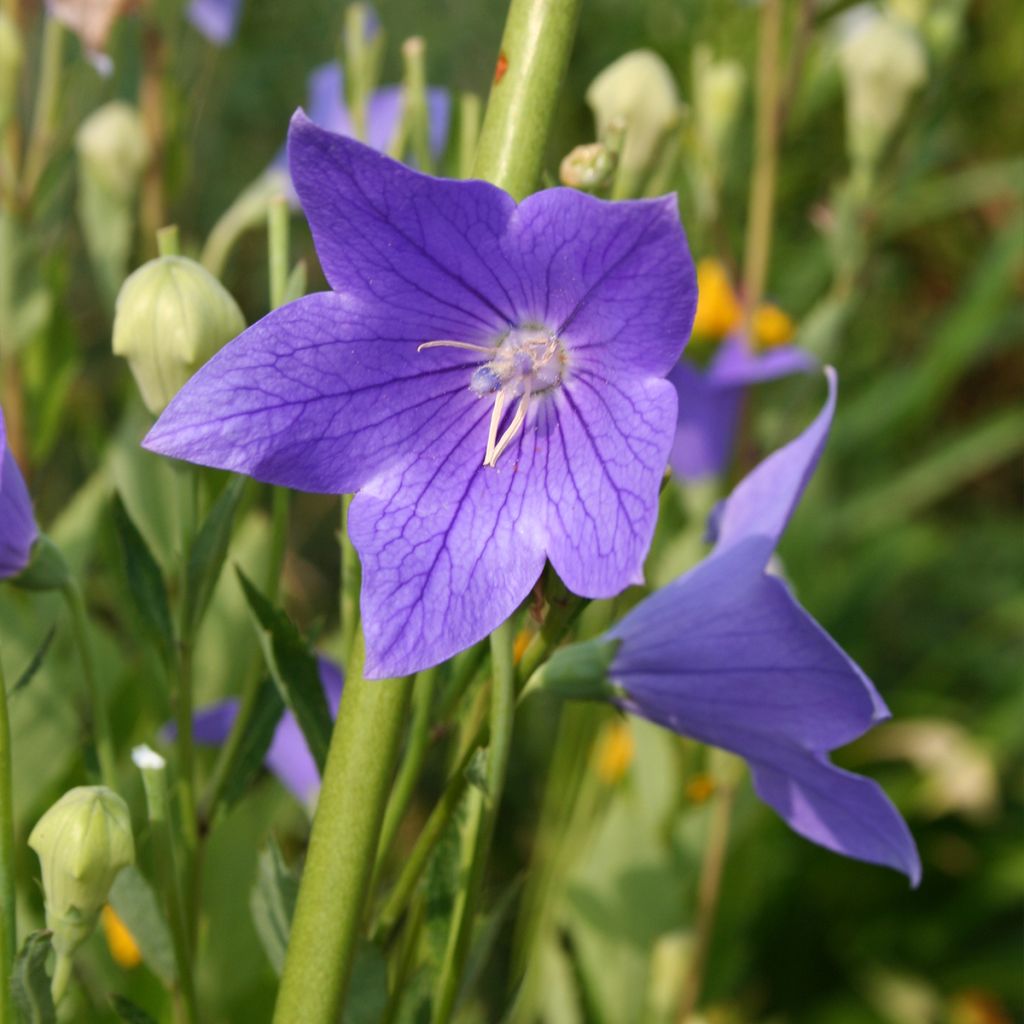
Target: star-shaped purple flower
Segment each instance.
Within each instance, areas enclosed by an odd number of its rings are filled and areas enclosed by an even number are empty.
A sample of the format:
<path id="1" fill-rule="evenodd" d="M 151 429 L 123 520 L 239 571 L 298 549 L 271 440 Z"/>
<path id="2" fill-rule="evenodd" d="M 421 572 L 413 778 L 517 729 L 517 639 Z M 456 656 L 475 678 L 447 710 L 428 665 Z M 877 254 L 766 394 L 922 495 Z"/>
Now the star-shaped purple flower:
<path id="1" fill-rule="evenodd" d="M 309 805 L 318 792 L 321 780 L 316 764 L 294 715 L 286 709 L 279 722 L 264 760 L 265 765 L 301 803 Z M 193 718 L 194 739 L 200 744 L 216 746 L 225 742 L 231 730 L 238 712 L 239 704 L 238 699 L 232 698 L 198 711 Z M 321 656 L 318 660 L 320 678 L 332 717 L 337 715 L 343 685 L 341 672 L 337 665 Z M 168 737 L 173 737 L 175 731 L 172 724 L 167 730 Z"/>
<path id="2" fill-rule="evenodd" d="M 621 690 L 621 707 L 682 734 L 734 752 L 750 762 L 756 791 L 794 830 L 814 842 L 848 856 L 901 870 L 917 885 L 921 869 L 915 844 L 904 821 L 875 781 L 839 769 L 829 762 L 828 753 L 856 739 L 890 714 L 870 680 L 796 601 L 786 584 L 764 570 L 817 463 L 829 430 L 835 406 L 835 375 L 828 370 L 829 397 L 825 408 L 803 434 L 767 458 L 736 487 L 715 518 L 716 546 L 708 558 L 689 573 L 642 602 L 605 636 L 619 643 L 607 677 Z"/>
<path id="3" fill-rule="evenodd" d="M 191 0 L 187 12 L 187 18 L 196 29 L 210 42 L 218 46 L 223 46 L 232 41 L 237 32 L 241 12 L 242 0 Z"/>
<path id="4" fill-rule="evenodd" d="M 787 345 L 756 352 L 742 335 L 734 334 L 724 340 L 706 369 L 702 370 L 683 359 L 668 376 L 677 389 L 679 404 L 678 425 L 670 456 L 671 468 L 684 479 L 695 480 L 719 475 L 727 469 L 732 456 L 744 392 L 752 385 L 815 369 L 817 364 L 813 358 L 795 345 Z"/>
<path id="5" fill-rule="evenodd" d="M 175 398 L 143 443 L 154 451 L 302 490 L 357 494 L 350 509 L 350 533 L 363 565 L 362 611 L 369 677 L 404 675 L 448 658 L 482 638 L 503 622 L 529 593 L 548 557 L 568 587 L 580 595 L 606 598 L 639 581 L 655 523 L 658 491 L 676 423 L 676 391 L 666 379 L 688 337 L 695 305 L 695 273 L 673 198 L 609 203 L 568 189 L 545 190 L 517 205 L 506 193 L 484 182 L 442 180 L 417 173 L 357 142 L 319 129 L 300 112 L 293 120 L 289 140 L 290 170 L 332 291 L 305 297 L 268 315 L 216 355 Z"/>
<path id="6" fill-rule="evenodd" d="M 32 547 L 38 536 L 38 530 L 33 514 L 31 501 L 22 474 L 6 442 L 6 427 L 2 410 L 0 410 L 0 579 L 10 578 L 20 573 L 29 562 Z"/>

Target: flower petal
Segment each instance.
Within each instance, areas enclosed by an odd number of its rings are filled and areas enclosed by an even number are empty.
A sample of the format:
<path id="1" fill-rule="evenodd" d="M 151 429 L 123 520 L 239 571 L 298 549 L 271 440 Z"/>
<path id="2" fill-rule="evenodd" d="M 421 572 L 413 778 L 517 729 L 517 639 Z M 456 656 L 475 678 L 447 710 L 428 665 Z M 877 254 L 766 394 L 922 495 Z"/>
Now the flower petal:
<path id="1" fill-rule="evenodd" d="M 19 574 L 29 562 L 32 547 L 38 536 L 38 530 L 33 513 L 31 500 L 24 479 L 16 462 L 6 443 L 6 429 L 3 414 L 0 409 L 0 580 Z"/>
<path id="2" fill-rule="evenodd" d="M 697 298 L 695 270 L 679 218 L 674 195 L 658 199 L 606 202 L 573 190 L 559 188 L 542 191 L 525 199 L 513 216 L 509 248 L 519 254 L 521 292 L 516 303 L 521 320 L 534 320 L 563 335 L 574 359 L 591 368 L 619 375 L 664 376 L 678 359 L 690 334 Z"/>
<path id="3" fill-rule="evenodd" d="M 763 557 L 762 565 L 766 564 L 815 469 L 828 435 L 835 409 L 837 386 L 835 370 L 827 366 L 828 397 L 822 410 L 801 435 L 767 457 L 738 484 L 715 517 L 716 554 L 751 538 L 757 538 Z"/>
<path id="4" fill-rule="evenodd" d="M 770 349 L 763 352 L 752 352 L 742 336 L 734 335 L 723 341 L 708 371 L 709 380 L 720 387 L 739 387 L 765 382 L 798 373 L 806 373 L 818 368 L 819 364 L 810 354 L 792 344 Z"/>
<path id="5" fill-rule="evenodd" d="M 539 454 L 534 466 L 547 499 L 548 551 L 552 564 L 569 589 L 582 596 L 598 598 L 614 596 L 631 584 L 643 583 L 643 561 L 649 548 L 657 517 L 659 489 L 666 466 L 676 415 L 675 391 L 666 380 L 625 378 L 604 380 L 581 368 L 541 409 L 536 433 Z"/>
<path id="6" fill-rule="evenodd" d="M 456 349 L 438 349 L 417 353 L 416 344 L 424 338 L 423 325 L 406 318 L 366 312 L 357 302 L 336 293 L 319 293 L 299 300 L 269 314 L 238 337 L 206 364 L 171 402 L 142 444 L 150 450 L 200 464 L 245 473 L 264 481 L 301 490 L 335 493 L 353 492 L 391 460 L 415 448 L 423 428 L 443 410 L 451 410 L 456 395 L 472 398 L 467 386 L 472 356 Z"/>
<path id="7" fill-rule="evenodd" d="M 236 34 L 241 11 L 242 0 L 192 0 L 187 11 L 187 18 L 196 29 L 210 42 L 219 46 L 223 46 L 232 40 Z"/>
<path id="8" fill-rule="evenodd" d="M 422 175 L 358 142 L 321 130 L 300 111 L 292 118 L 288 146 L 291 175 L 311 228 L 321 263 L 332 289 L 358 294 L 401 317 L 412 314 L 435 324 L 430 338 L 474 341 L 491 337 L 513 323 L 515 311 L 505 282 L 513 275 L 502 254 L 501 242 L 515 203 L 506 193 L 484 182 L 454 182 Z"/>
<path id="9" fill-rule="evenodd" d="M 858 667 L 798 603 L 782 582 L 763 573 L 758 546 L 749 542 L 713 556 L 636 607 L 608 634 L 622 642 L 609 674 L 629 694 L 624 706 L 673 730 L 750 758 L 776 746 L 798 746 L 818 751 L 832 750 L 859 737 L 887 712 L 876 704 L 876 691 Z"/>
<path id="10" fill-rule="evenodd" d="M 521 433 L 493 468 L 482 466 L 490 404 L 469 397 L 473 405 L 453 401 L 423 433 L 420 452 L 393 464 L 366 485 L 352 502 L 349 518 L 350 533 L 363 565 L 361 607 L 367 647 L 365 673 L 372 678 L 406 675 L 438 663 L 485 637 L 511 614 L 527 595 L 544 566 L 543 507 L 530 475 L 536 470 L 534 450 Z"/>
<path id="11" fill-rule="evenodd" d="M 238 698 L 230 698 L 195 712 L 192 719 L 194 740 L 201 745 L 220 745 L 227 740 L 238 713 L 239 703 Z M 177 724 L 171 721 L 164 730 L 168 738 L 172 740 L 177 736 Z"/>
<path id="12" fill-rule="evenodd" d="M 337 61 L 330 61 L 315 68 L 308 76 L 307 85 L 310 119 L 324 129 L 339 134 L 352 135 L 351 123 L 345 101 L 343 68 Z"/>
<path id="13" fill-rule="evenodd" d="M 686 480 L 696 480 L 724 473 L 731 459 L 734 439 L 740 412 L 742 392 L 739 388 L 716 387 L 704 373 L 682 361 L 673 368 L 667 379 L 676 387 L 678 399 L 678 420 L 669 459 L 673 471 Z"/>
<path id="14" fill-rule="evenodd" d="M 904 820 L 876 781 L 843 770 L 831 764 L 825 756 L 793 750 L 769 763 L 752 765 L 755 790 L 764 801 L 774 808 L 793 830 L 813 842 L 835 852 L 864 861 L 891 867 L 906 874 L 915 888 L 921 880 L 921 862 L 913 838 Z"/>

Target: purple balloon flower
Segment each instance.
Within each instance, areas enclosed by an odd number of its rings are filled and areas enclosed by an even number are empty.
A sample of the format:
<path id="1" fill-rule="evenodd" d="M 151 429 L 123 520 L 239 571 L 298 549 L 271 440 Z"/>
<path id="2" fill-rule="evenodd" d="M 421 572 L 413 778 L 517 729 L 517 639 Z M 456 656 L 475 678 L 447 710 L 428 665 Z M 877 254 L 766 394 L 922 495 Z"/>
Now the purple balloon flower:
<path id="1" fill-rule="evenodd" d="M 302 803 L 309 804 L 319 790 L 320 775 L 298 723 L 291 711 L 286 710 L 278 724 L 264 760 L 265 765 Z M 217 746 L 226 741 L 238 713 L 239 701 L 233 697 L 195 713 L 193 720 L 194 738 L 200 744 Z M 318 661 L 320 678 L 332 716 L 337 715 L 343 683 L 340 669 L 328 659 L 320 657 Z M 175 730 L 171 724 L 166 732 L 172 737 Z"/>
<path id="2" fill-rule="evenodd" d="M 361 602 L 369 677 L 404 675 L 444 660 L 487 635 L 517 609 L 549 560 L 570 589 L 586 597 L 607 597 L 642 579 L 642 564 L 654 530 L 659 487 L 676 423 L 676 391 L 664 377 L 677 361 L 688 336 L 695 306 L 695 273 L 673 198 L 609 203 L 565 188 L 542 191 L 517 205 L 505 192 L 482 181 L 446 181 L 417 173 L 350 139 L 320 130 L 300 112 L 293 118 L 289 143 L 291 172 L 332 291 L 308 296 L 270 314 L 223 349 L 178 394 L 143 443 L 153 451 L 302 490 L 332 493 L 358 492 L 350 509 L 350 532 L 364 567 Z"/>
<path id="3" fill-rule="evenodd" d="M 241 12 L 242 0 L 192 0 L 187 11 L 187 17 L 191 24 L 210 42 L 221 47 L 232 41 L 237 31 Z"/>
<path id="4" fill-rule="evenodd" d="M 818 461 L 831 424 L 835 403 L 835 374 L 828 369 L 829 395 L 825 408 L 803 434 L 767 458 L 738 485 L 715 518 L 716 545 L 711 555 L 693 570 L 641 603 L 606 635 L 620 643 L 607 673 L 622 691 L 621 707 L 691 738 L 735 752 L 750 763 L 756 792 L 799 834 L 838 853 L 901 870 L 917 885 L 921 870 L 917 849 L 905 823 L 876 782 L 833 766 L 827 754 L 862 735 L 890 713 L 869 679 L 800 605 L 782 581 L 766 572 L 767 563 Z"/>
<path id="5" fill-rule="evenodd" d="M 6 442 L 6 428 L 2 410 L 0 410 L 0 579 L 6 579 L 19 574 L 29 562 L 32 547 L 38 536 L 38 530 L 33 514 L 31 501 L 22 475 Z"/>
<path id="6" fill-rule="evenodd" d="M 794 345 L 786 345 L 755 353 L 743 335 L 735 334 L 724 340 L 706 370 L 702 371 L 684 360 L 675 366 L 669 376 L 678 393 L 679 418 L 670 458 L 672 469 L 684 479 L 693 480 L 719 475 L 725 471 L 732 456 L 743 396 L 749 386 L 801 372 L 808 372 L 818 367 L 813 357 Z"/>
<path id="7" fill-rule="evenodd" d="M 354 138 L 355 132 L 344 96 L 344 79 L 342 67 L 335 61 L 315 68 L 308 78 L 309 118 L 323 129 Z M 403 89 L 399 84 L 378 88 L 368 97 L 366 115 L 366 143 L 382 152 L 387 150 L 398 129 L 403 110 Z M 431 153 L 436 161 L 443 153 L 448 137 L 450 118 L 450 96 L 446 89 L 433 87 L 427 89 L 428 139 Z"/>

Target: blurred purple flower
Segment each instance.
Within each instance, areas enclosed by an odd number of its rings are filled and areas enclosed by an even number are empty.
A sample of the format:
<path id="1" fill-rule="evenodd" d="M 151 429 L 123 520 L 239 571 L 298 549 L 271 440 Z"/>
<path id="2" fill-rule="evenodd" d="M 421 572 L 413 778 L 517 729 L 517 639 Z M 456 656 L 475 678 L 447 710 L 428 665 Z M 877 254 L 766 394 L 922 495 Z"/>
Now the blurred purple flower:
<path id="1" fill-rule="evenodd" d="M 505 192 L 481 181 L 447 181 L 419 174 L 354 141 L 323 131 L 298 112 L 288 142 L 292 172 L 332 292 L 308 296 L 269 314 L 221 351 L 178 394 L 143 443 L 153 451 L 306 491 L 354 493 L 349 528 L 363 565 L 362 607 L 369 677 L 404 675 L 448 658 L 491 632 L 512 613 L 534 585 L 547 557 L 573 592 L 606 598 L 639 581 L 655 524 L 658 492 L 676 422 L 676 391 L 665 379 L 688 338 L 695 304 L 695 274 L 673 198 L 608 203 L 568 189 L 546 189 L 517 205 Z"/>
<path id="2" fill-rule="evenodd" d="M 309 117 L 314 123 L 327 130 L 344 136 L 355 137 L 355 132 L 345 100 L 343 71 L 340 64 L 333 62 L 319 66 L 308 77 Z M 367 105 L 366 118 L 367 144 L 382 152 L 386 152 L 398 129 L 403 109 L 403 89 L 399 84 L 379 88 L 370 95 Z M 435 87 L 427 89 L 428 135 L 431 154 L 436 161 L 444 151 L 448 136 L 450 119 L 450 96 L 446 89 Z"/>
<path id="3" fill-rule="evenodd" d="M 278 724 L 264 761 L 265 766 L 302 802 L 308 805 L 317 794 L 320 784 L 320 777 L 316 764 L 294 715 L 287 709 Z M 237 715 L 239 703 L 237 699 L 232 698 L 198 711 L 193 719 L 195 741 L 204 745 L 220 745 L 226 741 Z M 320 677 L 332 716 L 337 715 L 343 683 L 340 669 L 328 659 L 321 656 L 318 660 Z M 174 736 L 174 726 L 168 726 L 168 736 Z"/>
<path id="4" fill-rule="evenodd" d="M 876 782 L 833 766 L 827 754 L 857 738 L 890 714 L 870 680 L 798 603 L 784 583 L 764 570 L 818 461 L 829 430 L 835 406 L 835 375 L 828 369 L 829 395 L 825 408 L 803 434 L 767 458 L 737 486 L 715 517 L 716 545 L 711 555 L 693 570 L 641 603 L 606 635 L 620 643 L 607 674 L 622 693 L 622 708 L 694 739 L 732 751 L 750 762 L 756 792 L 799 834 L 838 853 L 901 870 L 917 885 L 921 869 L 915 844 L 903 820 Z"/>
<path id="5" fill-rule="evenodd" d="M 683 359 L 668 375 L 677 390 L 679 405 L 678 425 L 670 456 L 671 468 L 684 479 L 694 480 L 722 474 L 727 468 L 732 456 L 744 393 L 751 385 L 815 369 L 817 364 L 813 357 L 794 345 L 774 347 L 761 352 L 754 351 L 742 335 L 735 333 L 723 341 L 706 369 L 702 370 Z"/>
<path id="6" fill-rule="evenodd" d="M 187 17 L 191 24 L 210 42 L 218 46 L 223 46 L 232 41 L 237 31 L 241 12 L 242 0 L 191 0 L 187 12 Z"/>
<path id="7" fill-rule="evenodd" d="M 38 536 L 38 529 L 33 514 L 31 501 L 23 477 L 6 442 L 6 428 L 2 410 L 0 410 L 0 579 L 5 579 L 19 574 L 28 564 L 32 547 Z"/>

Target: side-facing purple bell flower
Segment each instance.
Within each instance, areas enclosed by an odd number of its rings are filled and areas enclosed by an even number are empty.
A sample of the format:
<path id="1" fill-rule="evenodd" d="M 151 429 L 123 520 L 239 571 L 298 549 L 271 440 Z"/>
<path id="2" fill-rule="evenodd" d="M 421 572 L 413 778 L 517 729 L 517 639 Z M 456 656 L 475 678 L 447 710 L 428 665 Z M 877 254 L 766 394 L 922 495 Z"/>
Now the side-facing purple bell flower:
<path id="1" fill-rule="evenodd" d="M 6 442 L 6 428 L 2 410 L 0 410 L 0 579 L 10 578 L 20 573 L 28 564 L 32 548 L 38 536 L 38 530 L 33 514 L 31 501 L 22 474 Z"/>
<path id="2" fill-rule="evenodd" d="M 322 128 L 344 136 L 355 137 L 355 132 L 345 100 L 343 68 L 336 62 L 330 62 L 317 67 L 310 75 L 308 81 L 310 119 Z M 366 142 L 375 149 L 385 153 L 393 140 L 400 123 L 403 111 L 403 88 L 398 84 L 378 88 L 369 96 L 366 113 Z M 450 95 L 446 89 L 438 87 L 427 88 L 428 139 L 430 151 L 435 161 L 440 158 L 447 142 L 450 123 Z"/>
<path id="3" fill-rule="evenodd" d="M 827 754 L 857 738 L 890 714 L 872 683 L 804 609 L 782 581 L 766 572 L 768 561 L 818 461 L 830 427 L 835 405 L 835 374 L 828 369 L 829 395 L 825 408 L 803 434 L 768 457 L 737 486 L 715 516 L 716 546 L 709 557 L 686 575 L 644 600 L 596 643 L 615 651 L 606 672 L 622 708 L 685 735 L 733 752 L 749 761 L 757 793 L 799 834 L 838 853 L 901 870 L 917 885 L 922 867 L 909 828 L 876 782 L 832 766 Z"/>
<path id="4" fill-rule="evenodd" d="M 726 470 L 732 456 L 744 393 L 752 385 L 815 369 L 817 365 L 814 358 L 793 344 L 755 351 L 744 337 L 737 332 L 723 341 L 706 369 L 702 370 L 683 360 L 668 374 L 678 393 L 679 411 L 677 429 L 670 456 L 671 468 L 685 480 L 694 480 L 720 475 Z"/>
<path id="5" fill-rule="evenodd" d="M 361 603 L 370 678 L 404 675 L 444 660 L 487 635 L 511 614 L 534 586 L 548 557 L 571 591 L 606 598 L 639 581 L 656 520 L 658 491 L 676 424 L 676 391 L 666 379 L 688 337 L 695 304 L 695 273 L 673 198 L 608 203 L 566 188 L 541 191 L 520 203 L 484 181 L 447 181 L 417 173 L 352 140 L 321 130 L 299 112 L 293 120 L 289 140 L 290 167 L 332 292 L 311 295 L 273 312 L 223 349 L 178 394 L 143 443 L 152 451 L 302 490 L 356 494 L 349 515 L 350 534 L 363 566 Z"/>
<path id="6" fill-rule="evenodd" d="M 301 803 L 309 805 L 318 792 L 321 780 L 316 764 L 294 715 L 286 709 L 279 722 L 264 760 L 265 765 Z M 196 712 L 193 721 L 194 737 L 197 743 L 207 745 L 219 745 L 226 741 L 238 713 L 239 703 L 235 697 Z M 320 679 L 332 716 L 337 715 L 343 684 L 341 670 L 329 659 L 318 657 Z M 173 727 L 169 727 L 168 733 L 173 735 Z"/>
<path id="7" fill-rule="evenodd" d="M 187 12 L 187 17 L 191 24 L 210 42 L 218 46 L 223 46 L 232 41 L 236 34 L 241 14 L 242 0 L 191 0 Z"/>

